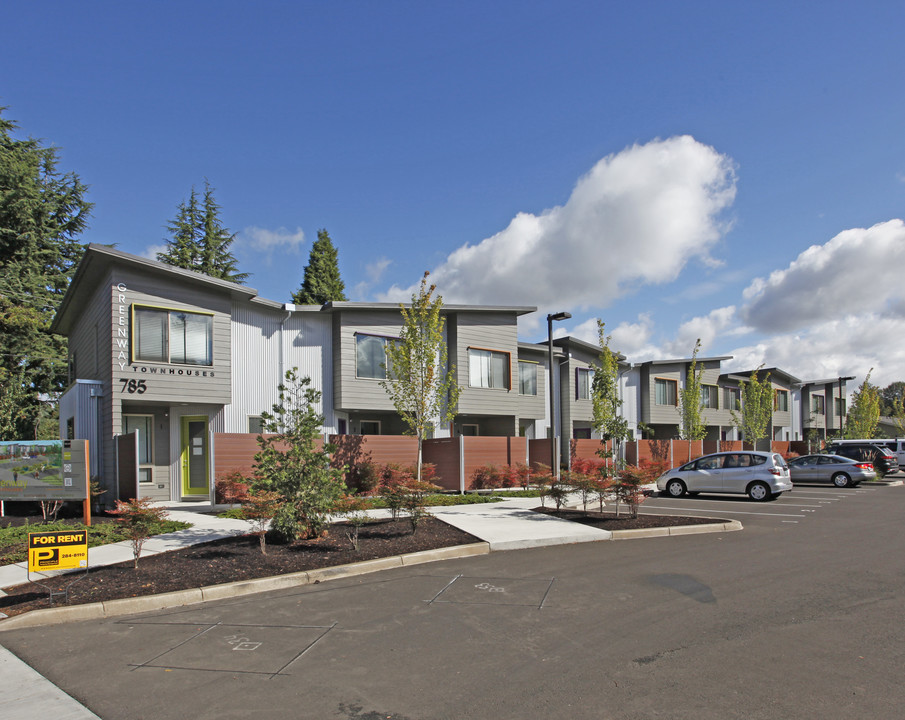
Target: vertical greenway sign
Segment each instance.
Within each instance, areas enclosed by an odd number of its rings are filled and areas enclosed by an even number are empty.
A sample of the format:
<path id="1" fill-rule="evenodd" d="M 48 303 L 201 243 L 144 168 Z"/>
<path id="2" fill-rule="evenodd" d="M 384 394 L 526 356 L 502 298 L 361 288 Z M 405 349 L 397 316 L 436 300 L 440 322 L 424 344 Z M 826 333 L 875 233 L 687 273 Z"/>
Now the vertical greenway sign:
<path id="1" fill-rule="evenodd" d="M 26 441 L 0 442 L 0 501 L 85 500 L 89 497 L 88 449 L 86 440 L 51 440 L 47 441 Z"/>

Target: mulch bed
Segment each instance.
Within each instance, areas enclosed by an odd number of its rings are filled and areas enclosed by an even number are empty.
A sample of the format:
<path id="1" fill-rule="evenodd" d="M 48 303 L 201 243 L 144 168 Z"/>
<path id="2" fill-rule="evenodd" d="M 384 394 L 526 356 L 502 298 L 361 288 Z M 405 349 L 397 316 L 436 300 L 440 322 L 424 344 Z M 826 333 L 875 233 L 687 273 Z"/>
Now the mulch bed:
<path id="1" fill-rule="evenodd" d="M 421 519 L 414 535 L 408 519 L 375 521 L 360 528 L 360 550 L 355 551 L 345 533 L 351 528 L 344 524 L 332 525 L 323 538 L 289 544 L 267 543 L 267 555 L 261 554 L 258 537 L 249 535 L 234 537 L 141 558 L 137 570 L 131 562 L 93 568 L 69 588 L 69 604 L 73 605 L 154 594 L 340 565 L 420 551 L 479 542 L 477 538 L 434 518 Z M 641 515 L 633 521 L 626 512 L 618 519 L 611 513 L 534 508 L 539 512 L 609 530 L 646 528 L 709 523 L 711 519 L 671 516 Z M 50 606 L 46 589 L 33 583 L 5 589 L 7 596 L 0 596 L 0 612 L 10 616 Z M 57 592 L 74 580 L 77 574 L 40 581 Z M 57 597 L 56 606 L 66 602 Z"/>
<path id="2" fill-rule="evenodd" d="M 536 507 L 533 511 L 572 521 L 609 531 L 641 529 L 710 524 L 724 521 L 711 518 L 640 514 L 634 519 L 630 518 L 628 510 L 623 508 L 618 518 L 613 512 L 602 512 L 590 510 L 562 509 L 558 510 L 547 507 Z"/>
<path id="3" fill-rule="evenodd" d="M 267 555 L 262 554 L 258 537 L 253 535 L 233 537 L 140 558 L 137 570 L 131 562 L 93 568 L 69 588 L 69 604 L 73 605 L 154 594 L 340 565 L 420 551 L 479 542 L 478 538 L 433 518 L 423 518 L 413 535 L 408 519 L 376 521 L 362 527 L 359 536 L 360 549 L 355 551 L 345 533 L 351 528 L 345 524 L 332 525 L 325 536 L 315 540 L 286 544 L 267 543 Z M 10 616 L 36 609 L 49 607 L 48 592 L 44 587 L 30 583 L 4 589 L 8 596 L 0 596 L 0 612 Z M 55 591 L 63 589 L 77 577 L 78 573 L 40 581 Z M 55 598 L 55 605 L 64 604 L 63 598 Z"/>

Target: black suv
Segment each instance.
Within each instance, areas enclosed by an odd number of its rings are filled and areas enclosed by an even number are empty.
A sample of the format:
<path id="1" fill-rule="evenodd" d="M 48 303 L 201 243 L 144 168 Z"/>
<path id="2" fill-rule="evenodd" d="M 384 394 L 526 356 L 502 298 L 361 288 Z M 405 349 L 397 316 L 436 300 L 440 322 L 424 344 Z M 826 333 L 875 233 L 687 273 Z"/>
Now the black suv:
<path id="1" fill-rule="evenodd" d="M 868 443 L 842 443 L 828 445 L 826 452 L 861 461 L 872 462 L 878 475 L 882 476 L 899 471 L 898 456 L 883 445 Z"/>

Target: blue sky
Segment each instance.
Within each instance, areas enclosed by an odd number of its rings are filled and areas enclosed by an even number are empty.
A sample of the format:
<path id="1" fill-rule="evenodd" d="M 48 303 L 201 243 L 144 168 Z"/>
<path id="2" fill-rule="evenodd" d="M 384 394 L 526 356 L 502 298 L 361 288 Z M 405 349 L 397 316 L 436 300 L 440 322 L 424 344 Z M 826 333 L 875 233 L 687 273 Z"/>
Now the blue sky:
<path id="1" fill-rule="evenodd" d="M 574 317 L 557 329 L 594 341 L 594 318 L 602 317 L 614 335 L 613 345 L 634 360 L 687 356 L 700 336 L 707 355 L 734 355 L 730 369 L 775 364 L 804 379 L 873 372 L 881 385 L 905 377 L 905 91 L 905 4 L 898 2 L 459 2 L 72 2 L 7 3 L 0 31 L 0 103 L 23 132 L 61 147 L 61 169 L 79 173 L 96 205 L 85 241 L 108 243 L 141 256 L 164 244 L 165 226 L 193 185 L 213 184 L 225 224 L 238 235 L 233 251 L 263 297 L 285 302 L 300 283 L 311 242 L 322 227 L 334 238 L 350 300 L 404 299 L 425 270 L 432 270 L 446 301 L 538 305 L 539 313 L 521 324 L 524 340 L 543 340 L 546 311 L 570 310 Z"/>

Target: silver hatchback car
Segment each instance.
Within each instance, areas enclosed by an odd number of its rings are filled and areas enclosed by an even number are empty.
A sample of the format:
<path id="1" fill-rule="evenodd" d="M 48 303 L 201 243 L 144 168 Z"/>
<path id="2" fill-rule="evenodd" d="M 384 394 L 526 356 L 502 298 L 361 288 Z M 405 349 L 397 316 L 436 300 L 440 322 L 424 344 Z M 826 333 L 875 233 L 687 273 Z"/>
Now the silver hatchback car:
<path id="1" fill-rule="evenodd" d="M 664 473 L 657 481 L 657 490 L 671 497 L 680 497 L 686 494 L 709 493 L 728 493 L 747 494 L 752 500 L 763 501 L 774 499 L 780 496 L 782 492 L 791 490 L 793 486 L 789 469 L 781 455 L 769 452 L 746 451 L 719 453 L 703 456 Z"/>

